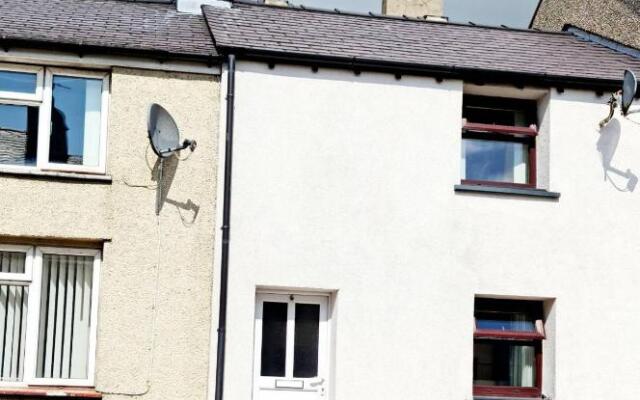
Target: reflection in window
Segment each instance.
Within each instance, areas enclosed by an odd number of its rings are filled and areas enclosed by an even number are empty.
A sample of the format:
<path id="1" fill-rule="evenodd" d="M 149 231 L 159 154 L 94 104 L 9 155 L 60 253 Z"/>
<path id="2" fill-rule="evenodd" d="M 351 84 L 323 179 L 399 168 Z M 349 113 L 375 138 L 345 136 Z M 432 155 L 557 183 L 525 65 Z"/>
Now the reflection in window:
<path id="1" fill-rule="evenodd" d="M 9 165 L 23 165 L 32 166 L 36 164 L 38 117 L 39 108 L 25 105 L 18 105 L 0 104 L 0 164 Z"/>
<path id="2" fill-rule="evenodd" d="M 99 166 L 101 118 L 101 102 L 102 80 L 61 76 L 53 76 L 53 104 L 51 118 L 51 130 L 49 154 L 49 161 L 53 163 L 71 164 L 89 166 Z"/>
<path id="3" fill-rule="evenodd" d="M 464 137 L 462 150 L 463 174 L 462 179 L 513 183 L 526 184 L 528 180 L 528 156 L 529 146 L 525 143 L 491 140 L 469 139 Z"/>
<path id="4" fill-rule="evenodd" d="M 29 93 L 35 93 L 37 84 L 37 75 L 34 73 L 19 72 L 11 71 L 0 71 L 0 92 Z"/>

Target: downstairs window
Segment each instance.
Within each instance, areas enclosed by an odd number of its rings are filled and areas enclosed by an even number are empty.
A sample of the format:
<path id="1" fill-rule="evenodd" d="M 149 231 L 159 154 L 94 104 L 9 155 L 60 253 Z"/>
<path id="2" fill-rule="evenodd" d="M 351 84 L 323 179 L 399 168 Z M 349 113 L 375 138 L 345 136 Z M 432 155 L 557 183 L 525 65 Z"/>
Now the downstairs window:
<path id="1" fill-rule="evenodd" d="M 92 386 L 95 366 L 94 358 L 97 309 L 97 290 L 100 260 L 100 250 L 0 245 L 0 384 L 6 383 L 29 385 L 80 386 Z"/>
<path id="2" fill-rule="evenodd" d="M 534 301 L 519 301 L 484 299 L 475 299 L 475 317 L 473 373 L 474 396 L 540 397 L 541 393 L 542 361 L 542 341 L 545 337 L 542 319 L 542 303 Z"/>

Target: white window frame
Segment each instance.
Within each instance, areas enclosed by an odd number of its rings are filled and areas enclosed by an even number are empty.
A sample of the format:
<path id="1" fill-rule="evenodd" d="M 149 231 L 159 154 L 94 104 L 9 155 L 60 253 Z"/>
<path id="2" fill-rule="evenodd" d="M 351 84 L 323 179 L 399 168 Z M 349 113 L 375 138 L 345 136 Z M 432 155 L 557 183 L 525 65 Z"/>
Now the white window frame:
<path id="1" fill-rule="evenodd" d="M 27 320 L 24 355 L 23 380 L 19 382 L 6 382 L 0 381 L 0 387 L 56 386 L 67 387 L 79 386 L 92 388 L 95 384 L 95 360 L 96 346 L 99 290 L 101 258 L 101 251 L 96 249 L 90 249 L 59 247 L 45 247 L 0 245 L 0 250 L 13 251 L 23 251 L 27 253 L 25 264 L 25 271 L 29 270 L 32 275 L 31 280 L 21 279 L 14 279 L 9 284 L 16 285 L 22 283 L 29 288 L 29 296 L 27 306 Z M 92 322 L 89 333 L 89 349 L 87 365 L 87 379 L 68 379 L 36 378 L 36 373 L 39 327 L 40 308 L 43 254 L 90 256 L 94 259 L 92 269 L 91 317 Z"/>
<path id="2" fill-rule="evenodd" d="M 35 93 L 28 93 L 4 91 L 0 91 L 0 99 L 8 100 L 7 104 L 15 104 L 9 100 L 19 100 L 35 102 L 41 102 L 43 94 L 43 82 L 44 68 L 40 66 L 36 66 L 16 64 L 12 64 L 0 63 L 0 71 L 31 73 L 36 74 L 36 89 Z"/>
<path id="3" fill-rule="evenodd" d="M 13 245 L 8 245 L 0 244 L 0 251 L 25 253 L 25 273 L 14 273 L 0 272 L 0 284 L 18 285 L 18 284 L 32 281 L 33 259 L 33 246 Z M 24 285 L 28 287 L 28 283 Z"/>
<path id="4" fill-rule="evenodd" d="M 55 171 L 94 174 L 106 174 L 107 137 L 110 87 L 110 76 L 108 72 L 102 71 L 79 70 L 67 68 L 47 67 L 0 63 L 0 71 L 37 73 L 37 85 L 35 94 L 28 94 L 13 92 L 0 92 L 0 104 L 24 105 L 39 107 L 36 161 L 36 166 L 8 165 L 0 165 L 0 171 L 21 172 Z M 100 123 L 100 134 L 99 161 L 97 166 L 90 166 L 55 163 L 49 162 L 49 152 L 51 127 L 53 80 L 54 75 L 102 80 Z"/>
<path id="5" fill-rule="evenodd" d="M 94 71 L 80 71 L 71 69 L 55 68 L 47 68 L 45 75 L 43 102 L 39 113 L 38 136 L 37 165 L 38 169 L 47 170 L 75 172 L 94 173 L 102 174 L 105 173 L 106 158 L 107 124 L 107 120 L 109 97 L 109 76 L 107 73 Z M 97 166 L 74 165 L 48 162 L 49 153 L 51 126 L 52 102 L 53 76 L 60 76 L 95 79 L 102 79 L 100 138 L 99 161 Z"/>

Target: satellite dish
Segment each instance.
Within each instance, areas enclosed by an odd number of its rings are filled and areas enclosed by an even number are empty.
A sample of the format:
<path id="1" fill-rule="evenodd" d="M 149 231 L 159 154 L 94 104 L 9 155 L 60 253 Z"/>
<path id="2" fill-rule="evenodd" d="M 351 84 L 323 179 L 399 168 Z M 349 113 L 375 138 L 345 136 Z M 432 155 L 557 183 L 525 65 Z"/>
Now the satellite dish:
<path id="1" fill-rule="evenodd" d="M 154 152 L 161 158 L 167 158 L 176 152 L 184 149 L 188 147 L 193 151 L 196 145 L 196 141 L 186 140 L 181 144 L 179 130 L 174 120 L 166 109 L 155 103 L 150 106 L 148 122 L 148 133 L 151 146 Z"/>
<path id="2" fill-rule="evenodd" d="M 625 70 L 624 74 L 623 87 L 621 97 L 621 110 L 623 115 L 627 115 L 630 107 L 633 101 L 637 91 L 638 84 L 637 79 L 634 73 L 629 70 Z"/>
<path id="3" fill-rule="evenodd" d="M 148 121 L 148 134 L 150 143 L 153 150 L 159 158 L 157 182 L 158 182 L 156 200 L 156 215 L 159 215 L 162 204 L 163 180 L 163 174 L 164 160 L 178 151 L 188 148 L 193 152 L 196 146 L 196 142 L 191 140 L 185 139 L 181 145 L 180 140 L 179 130 L 174 120 L 165 108 L 155 103 L 150 106 Z"/>

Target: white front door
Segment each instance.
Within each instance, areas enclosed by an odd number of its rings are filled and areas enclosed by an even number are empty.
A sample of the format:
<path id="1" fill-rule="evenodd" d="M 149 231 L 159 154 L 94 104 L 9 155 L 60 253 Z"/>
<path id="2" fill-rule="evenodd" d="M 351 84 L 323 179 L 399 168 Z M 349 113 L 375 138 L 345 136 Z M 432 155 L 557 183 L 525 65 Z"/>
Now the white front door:
<path id="1" fill-rule="evenodd" d="M 327 318 L 328 297 L 321 296 L 267 294 L 258 294 L 256 305 L 254 379 L 254 400 L 312 400 L 325 398 L 328 385 L 328 359 L 327 355 L 328 325 Z"/>

